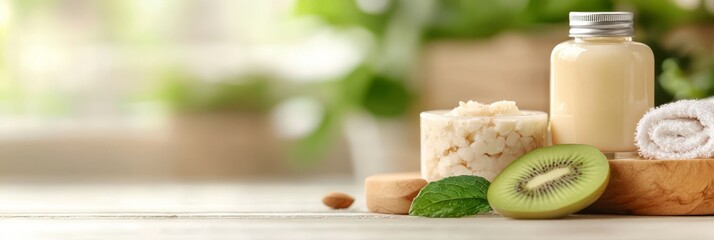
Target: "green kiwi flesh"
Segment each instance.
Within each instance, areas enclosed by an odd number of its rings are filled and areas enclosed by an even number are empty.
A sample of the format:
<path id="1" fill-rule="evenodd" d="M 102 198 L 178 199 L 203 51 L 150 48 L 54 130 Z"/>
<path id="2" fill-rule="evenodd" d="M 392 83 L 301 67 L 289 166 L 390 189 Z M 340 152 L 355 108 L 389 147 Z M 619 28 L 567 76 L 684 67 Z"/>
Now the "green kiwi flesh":
<path id="1" fill-rule="evenodd" d="M 540 219 L 559 218 L 584 209 L 598 199 L 605 189 L 609 181 L 610 170 L 607 158 L 596 148 L 590 145 L 574 144 L 565 144 L 536 149 L 518 158 L 504 169 L 492 182 L 487 193 L 488 200 L 492 208 L 501 215 L 513 218 Z"/>

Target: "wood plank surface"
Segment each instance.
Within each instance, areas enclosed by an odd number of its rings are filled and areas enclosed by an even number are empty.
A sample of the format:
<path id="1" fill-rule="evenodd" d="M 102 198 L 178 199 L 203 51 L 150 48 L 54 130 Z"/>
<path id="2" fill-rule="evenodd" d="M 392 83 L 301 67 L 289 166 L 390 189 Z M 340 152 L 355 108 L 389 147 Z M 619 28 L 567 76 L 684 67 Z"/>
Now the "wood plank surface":
<path id="1" fill-rule="evenodd" d="M 365 211 L 360 185 L 344 181 L 322 179 L 299 181 L 265 181 L 230 183 L 14 183 L 0 183 L 0 239 L 606 239 L 714 239 L 714 216 L 674 217 L 654 217 L 603 215 L 574 215 L 565 219 L 551 220 L 513 220 L 490 214 L 458 219 L 433 219 L 396 215 L 374 214 Z M 354 194 L 357 200 L 352 208 L 338 211 L 325 208 L 320 202 L 322 195 L 329 191 L 341 191 Z"/>

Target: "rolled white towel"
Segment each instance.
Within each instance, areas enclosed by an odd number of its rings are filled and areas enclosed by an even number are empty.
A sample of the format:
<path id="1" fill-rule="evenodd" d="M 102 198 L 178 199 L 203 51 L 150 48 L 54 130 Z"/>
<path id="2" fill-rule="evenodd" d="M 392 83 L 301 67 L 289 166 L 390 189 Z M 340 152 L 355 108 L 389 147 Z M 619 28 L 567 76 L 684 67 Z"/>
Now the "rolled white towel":
<path id="1" fill-rule="evenodd" d="M 643 118 L 639 121 L 636 132 L 635 140 L 640 153 L 644 157 L 652 159 L 679 159 L 714 158 L 714 101 L 708 99 L 706 100 L 681 100 L 676 102 L 663 105 L 646 113 Z"/>

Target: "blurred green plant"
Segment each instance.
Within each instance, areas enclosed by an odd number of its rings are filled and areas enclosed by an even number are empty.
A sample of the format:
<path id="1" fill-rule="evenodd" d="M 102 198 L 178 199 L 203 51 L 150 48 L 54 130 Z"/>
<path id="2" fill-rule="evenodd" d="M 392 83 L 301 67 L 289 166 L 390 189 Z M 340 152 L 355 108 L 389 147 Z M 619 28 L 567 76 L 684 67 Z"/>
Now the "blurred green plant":
<path id="1" fill-rule="evenodd" d="M 379 118 L 390 118 L 403 116 L 408 110 L 414 100 L 415 96 L 402 81 L 380 73 L 367 65 L 360 65 L 342 78 L 321 88 L 317 91 L 313 90 L 314 94 L 321 96 L 326 111 L 322 120 L 316 129 L 305 137 L 296 141 L 291 150 L 292 154 L 293 164 L 298 167 L 308 166 L 322 158 L 326 152 L 335 143 L 335 139 L 339 137 L 340 128 L 345 117 L 352 111 L 363 111 Z M 321 94 L 326 91 L 334 94 Z"/>
<path id="2" fill-rule="evenodd" d="M 674 99 L 694 99 L 703 98 L 714 95 L 714 65 L 714 61 L 705 69 L 695 71 L 690 74 L 686 74 L 681 68 L 679 63 L 674 58 L 669 58 L 664 61 L 662 65 L 662 73 L 659 77 L 659 82 L 664 89 L 673 95 Z"/>
<path id="3" fill-rule="evenodd" d="M 495 1 L 491 0 L 438 0 L 439 9 L 431 19 L 431 23 L 426 31 L 426 35 L 429 39 L 452 38 L 487 38 L 509 29 L 525 29 L 548 23 L 558 23 L 567 22 L 569 11 L 604 11 L 611 10 L 613 3 L 607 0 L 540 0 L 536 1 L 518 0 Z"/>
<path id="4" fill-rule="evenodd" d="M 270 83 L 272 78 L 264 74 L 254 74 L 242 75 L 218 81 L 210 82 L 201 81 L 185 72 L 176 70 L 172 70 L 161 74 L 159 86 L 148 96 L 156 98 L 165 103 L 172 111 L 181 112 L 226 111 L 266 111 L 274 102 L 271 98 L 269 92 Z"/>
<path id="5" fill-rule="evenodd" d="M 359 26 L 370 31 L 375 34 L 380 35 L 384 32 L 386 26 L 397 7 L 395 4 L 388 5 L 386 9 L 378 14 L 368 13 L 359 8 L 357 1 L 349 0 L 350 1 L 340 0 L 300 0 L 295 3 L 295 13 L 299 16 L 319 16 L 325 22 L 336 27 L 350 27 Z"/>

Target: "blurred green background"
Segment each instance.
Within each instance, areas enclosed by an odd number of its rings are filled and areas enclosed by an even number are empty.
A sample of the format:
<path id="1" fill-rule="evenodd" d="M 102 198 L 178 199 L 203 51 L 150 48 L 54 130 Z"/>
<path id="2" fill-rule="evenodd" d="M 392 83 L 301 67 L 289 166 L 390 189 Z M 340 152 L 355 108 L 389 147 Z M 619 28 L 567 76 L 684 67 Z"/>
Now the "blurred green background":
<path id="1" fill-rule="evenodd" d="M 370 172 L 357 163 L 379 158 L 381 169 L 418 168 L 418 112 L 433 107 L 450 107 L 442 102 L 456 103 L 454 99 L 487 101 L 480 92 L 498 92 L 493 87 L 470 88 L 448 79 L 482 83 L 493 82 L 527 93 L 526 87 L 504 80 L 516 77 L 508 69 L 533 65 L 534 75 L 525 72 L 517 76 L 547 89 L 547 54 L 557 42 L 567 40 L 567 18 L 570 11 L 633 11 L 636 17 L 636 40 L 651 46 L 656 58 L 656 101 L 658 105 L 678 99 L 701 98 L 714 95 L 714 0 L 296 0 L 239 1 L 221 0 L 148 0 L 118 1 L 69 0 L 6 0 L 0 2 L 0 127 L 3 143 L 21 150 L 0 152 L 0 158 L 11 159 L 6 174 L 16 175 L 81 172 L 87 174 L 194 176 L 239 176 L 255 174 Z M 27 151 L 70 139 L 80 138 L 92 143 L 108 141 L 107 148 L 85 146 L 69 151 L 28 156 Z M 66 159 L 107 158 L 128 162 L 121 171 L 114 162 L 83 170 L 66 167 L 55 155 L 66 154 Z M 480 65 L 469 65 L 469 56 L 498 59 L 501 52 L 518 60 L 523 53 L 532 57 L 516 61 L 490 63 L 504 66 L 495 70 Z M 543 91 L 522 100 L 527 108 L 547 110 Z M 129 153 L 83 152 L 88 148 L 115 150 L 118 144 L 137 143 L 148 148 L 135 153 L 136 146 L 125 147 Z M 537 49 L 533 51 L 512 53 L 509 49 Z M 445 85 L 440 96 L 432 86 Z M 85 164 L 94 160 L 72 160 L 73 164 Z M 159 138 L 146 144 L 146 138 Z M 35 169 L 50 165 L 45 171 Z M 478 49 L 498 49 L 490 52 Z"/>

